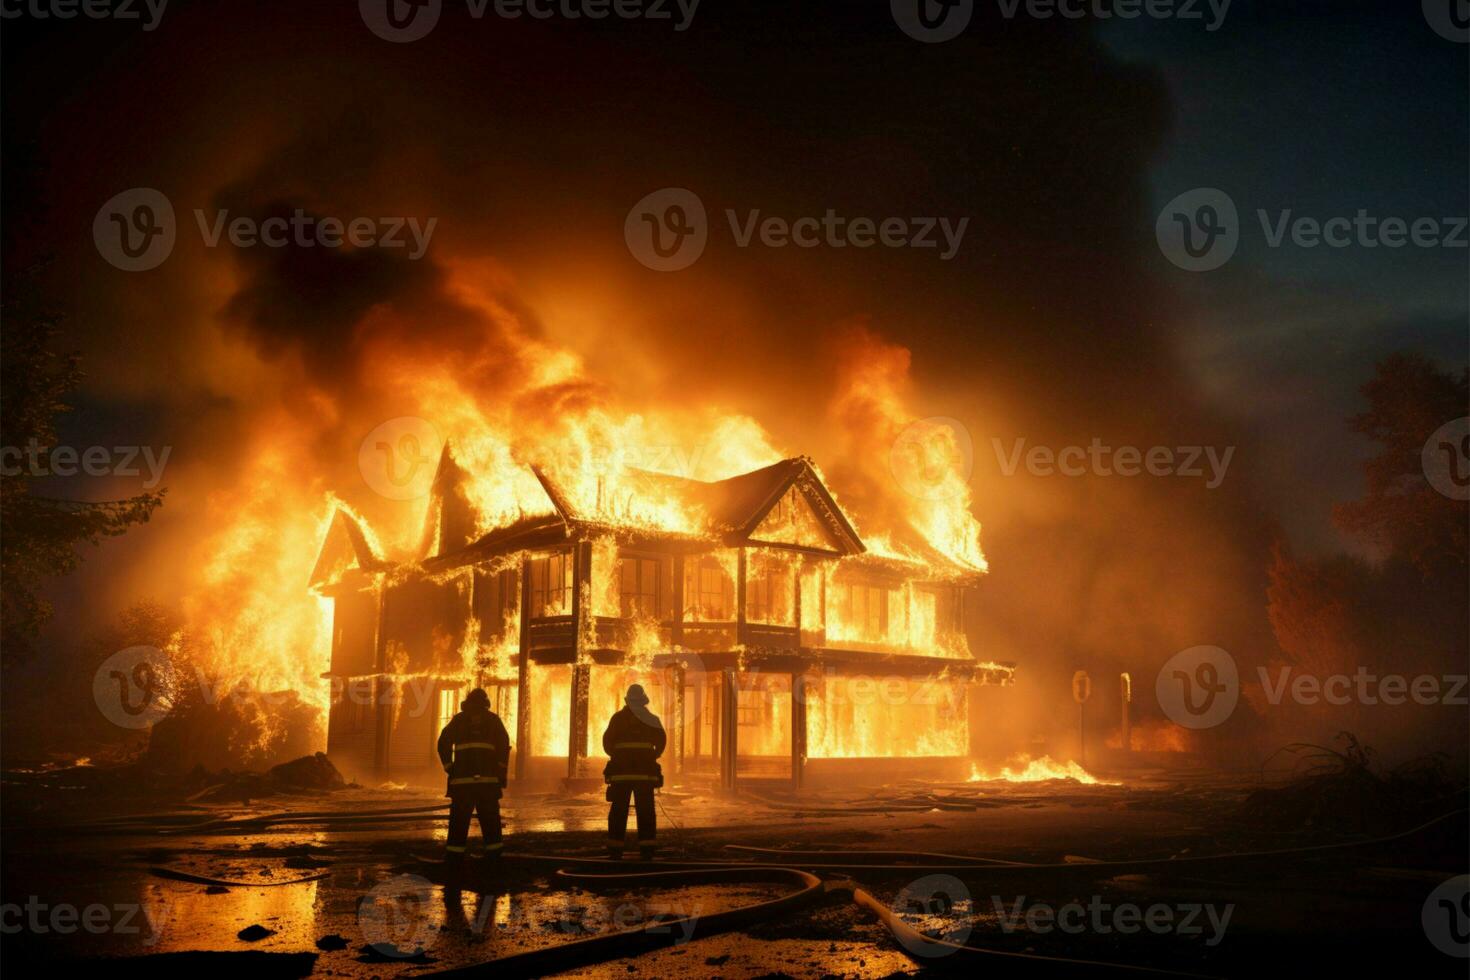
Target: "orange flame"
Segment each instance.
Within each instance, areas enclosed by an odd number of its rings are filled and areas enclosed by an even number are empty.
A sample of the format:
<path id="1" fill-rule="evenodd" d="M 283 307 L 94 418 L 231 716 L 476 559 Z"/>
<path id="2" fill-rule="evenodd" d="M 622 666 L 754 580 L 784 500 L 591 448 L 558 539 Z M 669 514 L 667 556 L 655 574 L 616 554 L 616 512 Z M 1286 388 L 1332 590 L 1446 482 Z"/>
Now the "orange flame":
<path id="1" fill-rule="evenodd" d="M 993 781 L 1017 783 L 1025 783 L 1067 780 L 1087 785 L 1101 785 L 1116 786 L 1122 783 L 1097 778 L 1089 773 L 1074 760 L 1059 764 L 1046 755 L 1039 758 L 1019 757 L 998 771 L 984 770 L 973 763 L 969 782 L 989 782 Z"/>

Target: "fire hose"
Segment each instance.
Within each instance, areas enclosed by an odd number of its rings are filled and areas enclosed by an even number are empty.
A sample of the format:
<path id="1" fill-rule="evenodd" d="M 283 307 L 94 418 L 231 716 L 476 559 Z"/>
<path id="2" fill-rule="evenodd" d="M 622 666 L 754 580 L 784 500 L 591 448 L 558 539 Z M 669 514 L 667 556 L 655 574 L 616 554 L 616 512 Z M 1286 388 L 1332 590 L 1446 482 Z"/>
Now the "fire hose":
<path id="1" fill-rule="evenodd" d="M 984 872 L 988 884 L 997 876 L 1033 884 L 1065 878 L 1105 878 L 1151 871 L 1191 868 L 1250 860 L 1276 860 L 1288 856 L 1317 856 L 1379 846 L 1408 838 L 1468 811 L 1460 810 L 1442 815 L 1401 833 L 1360 841 L 1195 857 L 1034 865 L 928 852 L 805 851 L 789 852 L 729 845 L 728 850 L 801 857 L 795 867 L 778 864 L 723 864 L 716 862 L 684 862 L 662 872 L 621 874 L 571 873 L 563 867 L 557 877 L 580 884 L 622 887 L 665 883 L 680 886 L 737 881 L 799 880 L 807 886 L 791 896 L 729 910 L 699 919 L 659 920 L 642 927 L 433 974 L 446 977 L 531 976 L 638 955 L 674 943 L 675 926 L 690 928 L 687 939 L 701 938 L 770 919 L 776 914 L 815 904 L 819 899 L 845 895 L 858 907 L 875 916 L 916 963 L 932 965 L 938 957 L 958 956 L 960 962 L 1006 976 L 1033 975 L 1038 967 L 1061 968 L 1074 975 L 1093 977 L 1155 976 L 1202 976 L 1176 971 L 972 947 L 923 935 L 869 892 L 850 881 L 822 881 L 811 871 L 842 872 Z M 506 860 L 581 866 L 617 866 L 615 861 L 558 856 L 506 854 Z M 876 864 L 872 861 L 905 858 L 917 863 Z M 962 863 L 944 864 L 931 862 L 955 859 Z"/>
<path id="2" fill-rule="evenodd" d="M 1099 962 L 989 950 L 933 939 L 918 932 L 866 891 L 849 881 L 825 881 L 801 869 L 767 865 L 715 865 L 666 871 L 599 875 L 558 870 L 557 878 L 586 887 L 636 888 L 641 885 L 667 884 L 680 887 L 738 882 L 797 881 L 805 887 L 790 895 L 703 916 L 655 920 L 643 926 L 430 974 L 442 978 L 534 977 L 642 954 L 685 941 L 690 941 L 774 920 L 781 914 L 842 898 L 875 915 L 915 962 L 932 965 L 937 958 L 958 954 L 967 961 L 982 964 L 1001 975 L 1033 975 L 1039 966 L 1061 966 L 1075 975 L 1099 978 L 1133 976 L 1200 977 L 1196 974 Z M 506 855 L 507 860 L 568 861 L 547 855 Z M 577 861 L 581 863 L 612 864 L 600 861 Z"/>
<path id="3" fill-rule="evenodd" d="M 935 960 L 914 953 L 919 948 L 1004 972 L 1033 972 L 1037 966 L 1060 966 L 1070 972 L 1102 977 L 1131 975 L 1190 976 L 1162 970 L 983 949 L 933 939 L 918 932 L 870 893 L 850 881 L 822 881 L 817 872 L 841 875 L 926 872 L 980 875 L 990 887 L 1004 887 L 1011 883 L 1031 887 L 1144 873 L 1197 872 L 1221 866 L 1337 855 L 1397 842 L 1470 812 L 1462 809 L 1440 815 L 1413 828 L 1387 836 L 1347 842 L 1197 856 L 1053 864 L 1028 864 L 987 857 L 911 851 L 783 850 L 726 844 L 727 851 L 763 856 L 772 863 L 713 861 L 658 862 L 659 872 L 605 873 L 627 865 L 602 859 L 558 855 L 506 854 L 507 861 L 557 865 L 559 879 L 586 887 L 633 887 L 662 884 L 684 887 L 711 883 L 793 881 L 804 886 L 794 894 L 697 918 L 659 919 L 639 927 L 434 974 L 438 976 L 535 976 L 649 952 L 686 938 L 701 938 L 763 922 L 841 895 L 877 918 L 917 963 L 932 964 Z M 325 822 L 335 825 L 365 824 L 384 817 L 403 819 L 436 819 L 442 805 L 376 811 L 283 813 L 205 824 L 208 829 L 237 831 L 285 823 Z M 156 867 L 152 873 L 198 883 L 243 887 L 297 884 L 326 877 L 326 873 L 280 882 L 232 882 Z M 160 832 L 197 832 L 205 827 L 173 824 Z M 568 866 L 589 869 L 580 873 L 568 870 Z"/>
<path id="4" fill-rule="evenodd" d="M 747 882 L 794 881 L 802 886 L 799 891 L 773 899 L 707 915 L 656 920 L 639 927 L 482 962 L 475 965 L 427 974 L 436 977 L 461 978 L 493 976 L 499 978 L 538 977 L 578 967 L 646 953 L 681 941 L 702 938 L 767 921 L 785 913 L 813 905 L 825 897 L 828 889 L 817 876 L 791 868 L 727 866 L 701 869 L 605 875 L 558 872 L 558 878 L 592 888 L 603 886 L 631 887 L 666 884 L 686 886 Z"/>
<path id="5" fill-rule="evenodd" d="M 976 859 L 966 859 L 966 863 L 944 864 L 876 864 L 863 860 L 870 854 L 885 852 L 848 851 L 788 852 L 726 845 L 729 849 L 768 853 L 784 858 L 790 854 L 802 855 L 803 859 L 781 862 L 810 870 L 850 873 L 866 871 L 910 871 L 918 867 L 928 870 L 951 872 L 984 872 L 987 881 L 1002 884 L 1015 881 L 1029 884 L 1169 871 L 1198 871 L 1220 865 L 1233 865 L 1245 862 L 1271 862 L 1282 858 L 1325 856 L 1372 848 L 1412 837 L 1453 818 L 1465 816 L 1470 810 L 1460 809 L 1443 814 L 1407 830 L 1391 835 L 1354 841 L 1266 850 L 1183 857 L 1152 858 L 1117 861 L 1091 861 L 1083 863 L 1021 864 L 975 863 Z M 939 857 L 921 852 L 886 852 L 892 854 L 918 855 L 926 858 Z M 841 859 L 835 863 L 804 858 Z"/>
<path id="6" fill-rule="evenodd" d="M 306 883 L 323 879 L 329 876 L 327 872 L 318 873 L 284 881 L 256 881 L 250 882 L 219 879 L 163 867 L 152 867 L 148 870 L 155 876 L 167 879 L 214 886 L 247 888 L 284 886 Z"/>
<path id="7" fill-rule="evenodd" d="M 1151 968 L 978 948 L 929 937 L 916 930 L 866 890 L 853 886 L 851 890 L 852 901 L 859 907 L 875 915 L 917 963 L 933 962 L 932 958 L 919 959 L 918 950 L 931 950 L 930 957 L 958 955 L 960 961 L 973 968 L 983 966 L 990 976 L 1035 976 L 1039 967 L 1067 970 L 1069 974 L 1100 978 L 1114 976 L 1200 977 L 1204 975 Z"/>
<path id="8" fill-rule="evenodd" d="M 120 817 L 60 829 L 74 833 L 91 835 L 142 834 L 176 835 L 257 833 L 273 827 L 306 824 L 335 827 L 435 820 L 447 815 L 449 803 L 409 807 L 351 811 L 284 811 L 256 816 L 235 818 L 221 818 L 210 814 L 198 815 L 169 814 Z"/>
<path id="9" fill-rule="evenodd" d="M 724 845 L 724 850 L 742 853 L 771 855 L 786 859 L 808 860 L 842 855 L 858 863 L 880 864 L 885 861 L 899 861 L 906 860 L 931 864 L 984 864 L 1007 866 L 1030 867 L 1027 863 L 980 856 L 958 855 L 941 853 L 897 850 L 889 851 L 876 850 L 850 851 L 822 850 L 787 850 L 736 845 Z"/>

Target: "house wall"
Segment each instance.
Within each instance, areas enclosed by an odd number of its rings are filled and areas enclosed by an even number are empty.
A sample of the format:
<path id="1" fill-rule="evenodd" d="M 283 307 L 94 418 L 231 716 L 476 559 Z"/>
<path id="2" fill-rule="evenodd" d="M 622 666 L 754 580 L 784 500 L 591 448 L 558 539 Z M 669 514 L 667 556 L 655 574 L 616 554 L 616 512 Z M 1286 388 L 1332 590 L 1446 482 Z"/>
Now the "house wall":
<path id="1" fill-rule="evenodd" d="M 463 650 L 471 609 L 472 575 L 466 573 L 443 579 L 412 578 L 387 587 L 384 592 L 380 643 L 383 651 L 382 670 L 393 675 L 458 675 L 466 673 Z"/>
<path id="2" fill-rule="evenodd" d="M 442 728 L 459 708 L 458 687 L 419 676 L 393 684 L 393 699 L 388 716 L 391 722 L 387 756 L 387 775 L 392 781 L 427 782 L 437 781 L 443 773 L 436 751 L 437 737 Z"/>
<path id="3" fill-rule="evenodd" d="M 375 672 L 378 600 L 375 592 L 365 590 L 340 593 L 334 599 L 332 649 L 330 661 L 332 674 L 365 676 Z"/>
<path id="4" fill-rule="evenodd" d="M 573 614 L 520 622 L 529 593 L 521 562 L 504 560 L 436 578 L 408 578 L 385 588 L 380 604 L 372 591 L 339 595 L 334 620 L 333 671 L 381 675 L 368 682 L 375 705 L 360 710 L 347 697 L 333 704 L 329 724 L 329 751 L 345 770 L 398 781 L 433 784 L 441 778 L 433 743 L 468 685 L 494 677 L 513 685 L 502 690 L 513 701 L 521 640 L 541 654 L 588 655 L 597 650 L 630 650 L 634 634 L 620 599 L 619 549 L 589 543 L 558 551 L 577 555 L 579 607 Z M 644 545 L 621 552 L 629 557 L 657 561 L 659 628 L 637 633 L 638 642 L 666 651 L 672 643 L 693 651 L 728 651 L 740 645 L 769 651 L 814 646 L 914 652 L 909 625 L 916 594 L 932 593 L 936 629 L 951 631 L 961 612 L 960 589 L 948 586 L 916 586 L 898 576 L 850 566 L 834 576 L 830 558 L 770 548 L 718 548 L 708 556 L 663 553 Z M 627 683 L 637 679 L 653 692 L 662 680 L 622 667 L 589 667 L 588 699 L 578 706 L 571 665 L 532 663 L 528 676 L 531 732 L 522 740 L 509 713 L 503 713 L 517 743 L 526 741 L 528 773 L 566 775 L 568 752 L 577 756 L 569 768 L 592 774 L 601 769 L 600 734 Z M 744 729 L 737 768 L 742 776 L 800 776 L 790 759 L 820 725 L 860 714 L 866 722 L 955 729 L 962 744 L 970 712 L 965 702 L 917 713 L 865 707 L 809 717 L 795 708 L 790 672 L 744 674 L 732 710 Z M 870 580 L 889 586 L 890 617 L 901 616 L 902 638 L 892 633 L 877 642 L 848 641 L 827 631 L 834 612 L 833 581 Z M 729 619 L 721 622 L 700 622 L 689 569 L 711 563 L 728 577 Z M 709 689 L 686 721 L 700 730 L 701 758 L 712 762 L 719 738 L 719 714 Z M 762 601 L 768 622 L 744 622 L 747 602 Z M 575 746 L 569 741 L 572 715 L 586 718 Z M 845 754 L 842 741 L 823 752 L 816 744 L 812 756 Z M 876 757 L 890 754 L 869 738 L 864 749 Z M 769 722 L 769 731 L 751 727 L 757 716 Z M 751 582 L 764 574 L 759 597 Z M 692 734 L 684 740 L 693 757 Z"/>
<path id="5" fill-rule="evenodd" d="M 332 697 L 328 721 L 328 754 L 346 779 L 369 783 L 375 782 L 377 773 L 376 748 L 378 736 L 378 688 L 374 678 L 334 677 L 332 681 Z"/>
<path id="6" fill-rule="evenodd" d="M 334 596 L 332 642 L 330 665 L 331 700 L 328 713 L 327 752 L 347 779 L 372 780 L 377 768 L 376 749 L 378 730 L 376 686 L 372 676 L 377 669 L 378 598 L 374 590 L 342 591 Z"/>

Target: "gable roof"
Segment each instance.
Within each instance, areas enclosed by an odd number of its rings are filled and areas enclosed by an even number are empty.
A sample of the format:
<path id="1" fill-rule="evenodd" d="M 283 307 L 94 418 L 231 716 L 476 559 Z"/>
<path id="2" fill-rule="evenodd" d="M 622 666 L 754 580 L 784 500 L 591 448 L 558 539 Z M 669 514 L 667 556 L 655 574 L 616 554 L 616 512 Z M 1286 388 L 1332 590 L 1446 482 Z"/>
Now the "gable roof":
<path id="1" fill-rule="evenodd" d="M 984 572 L 940 554 L 913 526 L 887 527 L 876 551 L 867 547 L 808 457 L 793 457 L 720 481 L 701 481 L 631 468 L 618 476 L 615 494 L 605 499 L 600 484 L 591 508 L 580 504 L 542 467 L 524 467 L 536 502 L 522 501 L 517 510 L 486 529 L 464 489 L 470 476 L 445 445 L 426 510 L 417 561 L 427 568 L 450 568 L 519 549 L 544 547 L 579 536 L 579 530 L 599 533 L 628 531 L 646 538 L 691 542 L 717 540 L 731 546 L 745 544 L 845 557 L 861 556 L 878 566 L 926 567 L 944 577 L 968 578 Z M 355 569 L 373 574 L 394 566 L 379 555 L 356 517 L 341 507 L 335 513 L 311 577 L 311 588 L 321 591 L 334 586 Z M 676 521 L 668 525 L 619 519 L 616 509 L 630 498 L 676 502 L 696 522 Z M 782 515 L 782 526 L 762 525 L 787 494 L 800 510 Z"/>
<path id="2" fill-rule="evenodd" d="M 749 539 L 788 490 L 795 489 L 817 515 L 839 552 L 853 554 L 867 550 L 856 530 L 831 494 L 807 457 L 796 457 L 712 485 L 725 504 L 724 518 L 733 532 L 741 538 Z"/>
<path id="3" fill-rule="evenodd" d="M 515 519 L 500 522 L 485 532 L 480 530 L 480 516 L 464 492 L 465 483 L 470 475 L 455 457 L 451 442 L 446 440 L 443 446 L 425 509 L 418 547 L 418 558 L 422 560 L 483 544 L 485 539 L 504 531 L 526 525 L 541 526 L 547 517 L 555 517 L 562 513 L 562 506 L 557 503 L 545 481 L 541 479 L 541 486 L 547 495 L 545 499 L 517 500 L 518 512 Z M 540 474 L 531 466 L 531 470 L 540 480 Z"/>
<path id="4" fill-rule="evenodd" d="M 348 572 L 357 569 L 367 572 L 381 571 L 392 565 L 376 552 L 358 520 L 344 508 L 338 507 L 334 513 L 309 580 L 310 587 L 317 589 L 335 584 Z"/>
<path id="5" fill-rule="evenodd" d="M 857 532 L 821 480 L 808 457 L 795 457 L 720 481 L 703 481 L 640 470 L 628 470 L 628 482 L 635 488 L 676 499 L 703 518 L 703 532 L 730 542 L 747 540 L 786 493 L 794 487 L 821 521 L 831 547 L 824 549 L 839 554 L 857 554 L 866 550 Z M 560 515 L 569 525 L 605 523 L 598 514 L 585 514 L 575 509 L 570 497 L 558 487 L 553 476 L 538 467 L 533 469 Z"/>

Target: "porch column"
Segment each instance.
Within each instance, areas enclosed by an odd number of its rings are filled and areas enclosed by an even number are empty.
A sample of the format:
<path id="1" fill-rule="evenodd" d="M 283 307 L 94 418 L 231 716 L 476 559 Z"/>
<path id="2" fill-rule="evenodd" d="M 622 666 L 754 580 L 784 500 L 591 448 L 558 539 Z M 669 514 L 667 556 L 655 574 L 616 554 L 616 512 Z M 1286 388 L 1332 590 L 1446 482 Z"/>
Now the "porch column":
<path id="1" fill-rule="evenodd" d="M 720 709 L 721 733 L 720 747 L 721 753 L 721 787 L 732 791 L 736 785 L 738 750 L 738 697 L 734 670 L 726 668 L 722 672 L 722 687 Z"/>
<path id="2" fill-rule="evenodd" d="M 738 548 L 736 594 L 737 612 L 737 643 L 743 646 L 749 644 L 750 640 L 747 624 L 746 599 L 747 567 L 747 556 L 745 547 Z"/>
<path id="3" fill-rule="evenodd" d="M 515 776 L 517 780 L 525 779 L 531 746 L 531 714 L 532 710 L 529 679 L 530 623 L 531 616 L 530 557 L 523 557 L 521 562 L 520 585 L 520 612 L 519 645 L 515 759 Z"/>
<path id="4" fill-rule="evenodd" d="M 683 615 L 685 606 L 684 597 L 684 555 L 674 555 L 672 566 L 671 599 L 672 604 L 671 617 L 671 643 L 676 649 L 683 646 Z"/>
<path id="5" fill-rule="evenodd" d="M 573 666 L 572 679 L 568 765 L 567 775 L 571 779 L 582 775 L 586 767 L 589 720 L 590 678 L 590 664 L 582 663 Z"/>
<path id="6" fill-rule="evenodd" d="M 374 638 L 376 670 L 377 675 L 372 682 L 374 729 L 374 765 L 377 775 L 386 780 L 389 776 L 390 741 L 391 735 L 390 726 L 395 713 L 387 693 L 388 680 L 385 676 L 387 659 L 386 648 L 385 623 L 387 586 L 382 586 L 378 591 L 377 615 Z"/>
<path id="7" fill-rule="evenodd" d="M 806 681 L 805 674 L 799 671 L 791 674 L 792 710 L 791 742 L 792 748 L 792 781 L 795 788 L 800 789 L 804 784 L 804 768 L 807 752 Z"/>
<path id="8" fill-rule="evenodd" d="M 672 695 L 672 718 L 671 718 L 673 750 L 670 756 L 674 775 L 682 776 L 684 768 L 686 710 L 685 697 L 685 668 L 681 665 L 675 665 L 669 671 L 669 683 Z"/>
<path id="9" fill-rule="evenodd" d="M 592 614 L 584 600 L 584 594 L 590 594 L 592 547 L 591 541 L 578 541 L 573 547 L 573 574 L 572 613 L 574 657 L 570 697 L 569 744 L 567 774 L 570 779 L 580 776 L 585 768 L 589 719 L 590 669 L 589 652 L 586 648 L 586 638 L 589 632 L 588 624 L 592 622 Z"/>

